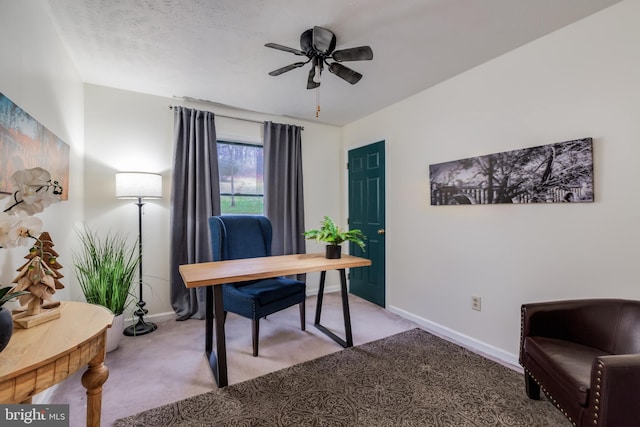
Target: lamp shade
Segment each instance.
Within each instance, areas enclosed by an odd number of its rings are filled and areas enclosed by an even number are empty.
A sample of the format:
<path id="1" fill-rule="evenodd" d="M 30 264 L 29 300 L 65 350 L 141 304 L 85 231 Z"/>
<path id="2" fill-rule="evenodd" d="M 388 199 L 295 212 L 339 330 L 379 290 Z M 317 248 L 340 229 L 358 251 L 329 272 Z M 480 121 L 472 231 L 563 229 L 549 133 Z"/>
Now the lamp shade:
<path id="1" fill-rule="evenodd" d="M 141 172 L 120 172 L 115 174 L 116 192 L 116 197 L 125 199 L 148 198 L 162 198 L 162 177 L 160 174 Z"/>

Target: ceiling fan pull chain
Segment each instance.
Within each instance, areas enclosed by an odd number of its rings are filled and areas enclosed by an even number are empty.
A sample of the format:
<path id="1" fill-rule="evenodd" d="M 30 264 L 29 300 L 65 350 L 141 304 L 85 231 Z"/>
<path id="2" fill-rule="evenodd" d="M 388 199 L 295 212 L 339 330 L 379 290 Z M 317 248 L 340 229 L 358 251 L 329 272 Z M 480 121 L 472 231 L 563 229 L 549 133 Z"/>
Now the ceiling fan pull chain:
<path id="1" fill-rule="evenodd" d="M 319 85 L 316 89 L 316 118 L 320 117 L 319 116 L 320 108 L 320 87 Z"/>

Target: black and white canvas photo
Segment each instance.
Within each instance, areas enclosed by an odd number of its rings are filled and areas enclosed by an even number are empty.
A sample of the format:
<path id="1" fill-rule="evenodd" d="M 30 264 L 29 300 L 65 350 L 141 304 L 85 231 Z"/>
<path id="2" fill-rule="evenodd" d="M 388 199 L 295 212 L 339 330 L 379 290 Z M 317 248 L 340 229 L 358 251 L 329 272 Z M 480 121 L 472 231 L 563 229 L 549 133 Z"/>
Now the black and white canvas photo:
<path id="1" fill-rule="evenodd" d="M 526 203 L 561 203 L 594 202 L 593 184 L 593 148 L 592 137 L 499 153 L 430 165 L 431 205 Z"/>

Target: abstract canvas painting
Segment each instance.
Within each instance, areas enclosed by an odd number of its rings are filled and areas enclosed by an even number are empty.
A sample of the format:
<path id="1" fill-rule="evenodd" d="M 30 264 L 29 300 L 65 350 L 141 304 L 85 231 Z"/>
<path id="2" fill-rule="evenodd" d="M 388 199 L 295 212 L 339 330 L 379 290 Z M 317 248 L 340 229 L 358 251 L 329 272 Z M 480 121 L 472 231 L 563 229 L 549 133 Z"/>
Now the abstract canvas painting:
<path id="1" fill-rule="evenodd" d="M 593 179 L 593 148 L 592 137 L 569 141 L 435 164 L 429 166 L 431 193 L 431 205 L 545 203 L 594 202 Z"/>
<path id="2" fill-rule="evenodd" d="M 69 179 L 69 146 L 49 130 L 0 92 L 0 193 L 8 193 L 12 191 L 10 179 L 13 173 L 19 170 L 36 167 L 41 167 L 49 171 L 53 180 L 57 180 L 64 190 L 62 196 L 63 201 L 68 199 Z"/>

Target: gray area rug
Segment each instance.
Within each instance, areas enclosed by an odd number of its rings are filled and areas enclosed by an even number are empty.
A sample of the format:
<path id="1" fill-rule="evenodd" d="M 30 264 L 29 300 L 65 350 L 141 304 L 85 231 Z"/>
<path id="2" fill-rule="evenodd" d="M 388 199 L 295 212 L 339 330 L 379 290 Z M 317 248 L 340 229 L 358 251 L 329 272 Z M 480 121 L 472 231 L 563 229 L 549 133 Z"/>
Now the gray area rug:
<path id="1" fill-rule="evenodd" d="M 250 380 L 189 398 L 116 421 L 115 427 L 170 426 L 398 426 L 449 426 L 453 427 L 478 426 L 571 426 L 570 422 L 547 401 L 533 401 L 526 398 L 523 375 L 419 329 L 414 329 L 387 338 L 347 349 Z"/>

